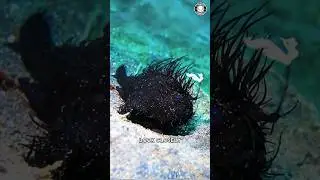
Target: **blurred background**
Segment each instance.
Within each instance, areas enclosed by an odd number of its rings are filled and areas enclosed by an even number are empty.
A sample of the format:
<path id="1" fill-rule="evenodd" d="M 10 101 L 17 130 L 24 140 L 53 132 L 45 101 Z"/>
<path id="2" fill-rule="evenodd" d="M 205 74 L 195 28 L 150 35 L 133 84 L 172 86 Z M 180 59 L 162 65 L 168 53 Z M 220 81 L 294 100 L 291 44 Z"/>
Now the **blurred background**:
<path id="1" fill-rule="evenodd" d="M 0 71 L 4 71 L 10 75 L 16 75 L 19 77 L 28 77 L 29 75 L 23 65 L 19 55 L 5 47 L 4 43 L 13 41 L 19 38 L 19 28 L 30 15 L 39 11 L 46 11 L 46 17 L 50 24 L 52 29 L 52 35 L 54 40 L 57 45 L 64 43 L 69 39 L 76 43 L 86 39 L 93 39 L 99 37 L 103 30 L 104 25 L 109 19 L 109 8 L 106 0 L 94 0 L 90 1 L 84 0 L 71 1 L 61 0 L 0 0 Z M 25 143 L 30 141 L 30 137 L 25 136 L 27 135 L 41 133 L 31 120 L 28 114 L 30 110 L 28 103 L 21 93 L 14 91 L 5 92 L 0 89 L 0 180 L 50 180 L 50 167 L 45 167 L 41 169 L 28 166 L 23 159 L 22 155 L 27 153 L 27 149 L 23 147 L 20 143 Z"/>
<path id="2" fill-rule="evenodd" d="M 270 34 L 272 40 L 280 46 L 283 46 L 279 38 L 282 37 L 286 38 L 295 37 L 299 44 L 297 48 L 300 52 L 299 58 L 295 59 L 292 64 L 292 70 L 290 79 L 290 83 L 309 101 L 315 104 L 318 109 L 320 108 L 320 80 L 319 82 L 320 74 L 320 63 L 319 59 L 320 53 L 320 1 L 312 0 L 307 1 L 299 0 L 270 0 L 261 13 L 272 13 L 270 16 L 254 26 L 251 30 L 261 35 Z M 236 0 L 226 0 L 234 7 L 229 10 L 228 16 L 231 17 L 239 14 L 261 5 L 268 0 L 242 0 L 241 2 Z M 284 65 L 276 63 L 275 67 L 276 71 L 283 75 L 284 69 Z"/>
<path id="3" fill-rule="evenodd" d="M 283 131 L 279 154 L 272 165 L 271 172 L 283 174 L 275 179 L 280 180 L 297 180 L 320 179 L 320 145 L 320 120 L 319 116 L 320 102 L 320 86 L 319 82 L 320 74 L 319 47 L 320 43 L 320 1 L 312 0 L 307 1 L 299 0 L 270 0 L 263 9 L 257 16 L 258 17 L 266 13 L 273 13 L 268 17 L 255 25 L 249 30 L 259 38 L 269 34 L 273 42 L 283 49 L 285 49 L 279 37 L 288 38 L 292 37 L 296 38 L 299 44 L 296 48 L 299 50 L 300 56 L 292 61 L 290 79 L 288 91 L 286 95 L 283 111 L 289 110 L 297 100 L 300 102 L 293 112 L 286 116 L 280 119 L 271 137 L 275 143 Z M 283 64 L 276 62 L 267 79 L 268 91 L 269 97 L 272 98 L 272 102 L 265 109 L 275 109 L 280 99 L 282 90 L 283 92 L 285 67 Z M 227 18 L 232 18 L 254 8 L 259 7 L 268 0 L 226 0 L 231 6 L 227 14 Z M 223 0 L 214 0 L 217 4 Z"/>
<path id="4" fill-rule="evenodd" d="M 120 64 L 126 63 L 130 74 L 135 74 L 148 64 L 159 59 L 185 56 L 185 64 L 193 63 L 192 73 L 204 73 L 204 80 L 200 87 L 205 95 L 209 93 L 209 60 L 210 18 L 208 13 L 203 16 L 198 16 L 193 12 L 194 0 L 110 0 L 110 15 L 105 0 L 79 0 L 75 1 L 57 0 L 0 0 L 0 61 L 0 69 L 21 76 L 29 76 L 21 64 L 19 56 L 4 47 L 3 43 L 17 39 L 19 35 L 18 31 L 20 26 L 29 15 L 39 10 L 47 10 L 49 20 L 53 29 L 52 33 L 56 44 L 60 44 L 71 38 L 76 42 L 86 39 L 93 39 L 101 34 L 103 26 L 110 18 L 111 28 L 111 75 Z M 312 0 L 307 1 L 299 0 L 273 0 L 265 7 L 264 12 L 274 12 L 270 17 L 255 25 L 251 30 L 260 34 L 268 33 L 276 43 L 280 45 L 279 37 L 294 37 L 299 41 L 300 58 L 293 60 L 290 81 L 289 99 L 299 98 L 301 104 L 291 115 L 281 120 L 276 128 L 274 138 L 278 138 L 280 130 L 286 129 L 283 136 L 281 149 L 272 170 L 278 173 L 284 173 L 280 180 L 293 180 L 319 179 L 320 173 L 320 130 L 319 120 L 320 97 L 318 80 L 320 76 L 318 59 L 320 55 L 320 1 Z M 44 179 L 49 171 L 41 172 L 30 169 L 23 161 L 20 155 L 26 151 L 17 144 L 24 142 L 26 134 L 31 131 L 36 131 L 31 125 L 24 99 L 17 92 L 7 93 L 0 92 L 0 179 Z M 132 165 L 137 165 L 139 169 L 138 177 L 143 177 L 146 173 L 145 162 L 152 163 L 152 167 L 167 167 L 171 170 L 178 166 L 178 170 L 173 173 L 189 173 L 187 177 L 201 177 L 205 180 L 209 175 L 209 143 L 209 130 L 200 130 L 179 146 L 174 144 L 166 147 L 151 147 L 144 151 L 142 146 L 138 149 L 132 149 L 133 153 L 128 153 L 128 140 L 114 148 L 117 155 L 122 148 L 127 154 L 127 160 L 133 160 Z M 233 17 L 265 2 L 267 0 L 226 0 L 233 6 L 226 16 Z M 274 70 L 275 77 L 270 84 L 271 93 L 276 100 L 279 95 L 279 84 L 284 83 L 281 79 L 284 69 L 283 64 L 276 64 Z M 130 134 L 124 127 L 137 128 L 129 124 L 123 122 L 116 124 L 127 137 L 150 133 L 140 128 Z M 205 97 L 198 109 L 198 113 L 206 116 L 206 122 L 208 122 L 208 96 Z M 154 162 L 148 159 L 141 163 L 146 156 L 155 159 L 166 156 L 166 162 Z M 117 167 L 119 171 L 114 174 L 126 172 L 126 167 Z M 120 153 L 121 157 L 117 162 L 123 162 L 124 154 Z M 199 151 L 200 147 L 205 147 L 205 151 Z M 139 155 L 137 161 L 132 155 Z M 210 0 L 202 0 L 208 5 Z M 156 173 L 154 168 L 151 175 Z"/>

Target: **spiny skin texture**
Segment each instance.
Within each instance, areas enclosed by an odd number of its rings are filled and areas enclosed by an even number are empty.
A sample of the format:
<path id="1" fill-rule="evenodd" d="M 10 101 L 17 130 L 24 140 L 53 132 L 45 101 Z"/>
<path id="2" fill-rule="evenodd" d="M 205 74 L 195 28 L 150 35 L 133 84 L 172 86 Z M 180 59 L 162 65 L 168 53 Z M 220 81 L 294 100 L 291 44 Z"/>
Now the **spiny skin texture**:
<path id="1" fill-rule="evenodd" d="M 20 54 L 26 68 L 35 80 L 35 82 L 31 82 L 26 78 L 19 78 L 20 89 L 26 96 L 30 103 L 31 108 L 35 111 L 40 122 L 33 121 L 47 132 L 42 136 L 35 136 L 30 144 L 25 145 L 30 149 L 29 153 L 25 156 L 25 160 L 30 166 L 43 167 L 53 163 L 59 160 L 63 161 L 61 167 L 52 172 L 53 179 L 58 180 L 83 179 L 90 180 L 109 179 L 109 112 L 109 102 L 105 96 L 108 91 L 107 84 L 109 53 L 108 42 L 109 44 L 109 25 L 107 24 L 104 30 L 104 36 L 92 41 L 86 41 L 82 42 L 78 45 L 65 44 L 57 47 L 52 43 L 50 28 L 46 20 L 44 13 L 35 13 L 27 19 L 21 28 L 19 42 L 7 45 Z"/>
<path id="2" fill-rule="evenodd" d="M 272 132 L 273 125 L 283 116 L 279 114 L 283 100 L 283 97 L 277 109 L 274 113 L 269 114 L 264 111 L 262 107 L 270 101 L 266 99 L 267 92 L 265 78 L 273 63 L 267 64 L 266 60 L 262 58 L 262 51 L 255 51 L 250 58 L 245 58 L 246 47 L 242 40 L 248 35 L 248 29 L 269 14 L 259 17 L 257 14 L 265 5 L 230 19 L 226 21 L 225 16 L 228 11 L 229 7 L 226 2 L 220 4 L 215 1 L 210 1 L 214 11 L 211 14 L 212 35 L 211 42 L 211 84 L 211 138 L 212 178 L 216 180 L 259 180 L 266 176 L 272 175 L 268 171 L 274 158 L 277 156 L 278 149 L 275 151 L 274 156 L 269 159 L 266 151 L 267 135 Z M 264 87 L 261 95 L 261 86 Z"/>
<path id="3" fill-rule="evenodd" d="M 190 79 L 186 80 L 185 72 L 190 68 L 181 66 L 182 57 L 178 59 L 167 59 L 152 64 L 145 68 L 142 73 L 135 76 L 127 76 L 125 68 L 123 65 L 118 68 L 115 76 L 120 85 L 117 89 L 121 97 L 124 101 L 124 105 L 120 109 L 119 113 L 123 114 L 130 112 L 128 119 L 129 119 L 146 127 L 152 129 L 160 130 L 163 134 L 175 134 L 175 131 L 188 122 L 194 114 L 193 109 L 193 102 L 196 98 L 192 96 L 191 92 L 193 84 Z"/>

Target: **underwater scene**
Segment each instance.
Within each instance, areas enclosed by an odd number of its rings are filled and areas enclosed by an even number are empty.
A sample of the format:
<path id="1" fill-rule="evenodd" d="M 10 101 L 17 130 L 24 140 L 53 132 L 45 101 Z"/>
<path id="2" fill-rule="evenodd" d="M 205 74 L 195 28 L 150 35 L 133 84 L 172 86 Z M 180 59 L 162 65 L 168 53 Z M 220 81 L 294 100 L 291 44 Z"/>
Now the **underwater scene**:
<path id="1" fill-rule="evenodd" d="M 195 2 L 190 0 L 174 1 L 170 0 L 156 1 L 150 1 L 140 0 L 136 1 L 110 0 L 110 83 L 112 87 L 110 98 L 110 134 L 111 138 L 110 151 L 110 173 L 111 179 L 210 179 L 210 155 L 209 151 L 210 135 L 209 106 L 210 62 L 210 13 L 199 16 L 194 12 Z M 204 2 L 209 4 L 209 0 Z"/>
<path id="2" fill-rule="evenodd" d="M 271 179 L 320 179 L 318 158 L 320 154 L 319 144 L 320 132 L 319 120 L 318 75 L 317 50 L 316 46 L 318 30 L 317 13 L 319 13 L 318 2 L 314 1 L 269 1 L 247 0 L 243 1 L 229 0 L 225 1 L 219 0 L 212 0 L 211 5 L 211 73 L 211 99 L 210 104 L 215 108 L 211 111 L 212 133 L 211 137 L 212 161 L 211 169 L 214 177 L 232 179 Z M 214 147 L 214 145 L 222 146 L 227 148 Z M 220 142 L 222 133 L 224 141 Z M 229 162 L 230 158 L 234 159 Z"/>
<path id="3" fill-rule="evenodd" d="M 109 123 L 108 118 L 109 100 L 105 99 L 106 87 L 107 59 L 109 59 L 109 51 L 107 47 L 109 36 L 109 3 L 103 0 L 87 1 L 66 1 L 62 0 L 54 1 L 41 0 L 21 1 L 0 1 L 1 9 L 0 21 L 2 25 L 0 32 L 0 110 L 0 180 L 81 179 L 109 179 Z"/>
<path id="4" fill-rule="evenodd" d="M 258 0 L 134 0 L 80 0 L 76 1 L 54 0 L 0 0 L 2 9 L 0 17 L 0 133 L 0 180 L 71 180 L 76 179 L 95 180 L 110 179 L 165 180 L 169 179 L 260 180 L 268 179 L 283 180 L 320 180 L 320 120 L 319 116 L 320 100 L 318 93 L 318 54 L 320 1 Z"/>

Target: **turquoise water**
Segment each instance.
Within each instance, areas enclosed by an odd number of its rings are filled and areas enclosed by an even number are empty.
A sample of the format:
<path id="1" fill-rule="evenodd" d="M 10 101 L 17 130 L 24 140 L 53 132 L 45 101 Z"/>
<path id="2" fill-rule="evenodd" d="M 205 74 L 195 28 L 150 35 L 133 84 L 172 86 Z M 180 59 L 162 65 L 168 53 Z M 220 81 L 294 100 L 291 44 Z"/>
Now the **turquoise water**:
<path id="1" fill-rule="evenodd" d="M 320 53 L 320 1 L 312 0 L 308 1 L 296 0 L 295 1 L 285 0 L 278 1 L 272 0 L 266 6 L 262 12 L 265 13 L 272 13 L 270 16 L 254 26 L 251 30 L 260 34 L 271 34 L 272 40 L 279 44 L 280 37 L 288 38 L 291 37 L 295 37 L 299 43 L 298 48 L 300 52 L 299 58 L 295 59 L 292 64 L 292 68 L 290 82 L 307 100 L 315 104 L 319 110 L 320 104 L 319 81 L 320 73 L 319 69 L 320 65 L 319 57 Z M 229 16 L 234 16 L 255 7 L 259 6 L 267 0 L 245 0 L 241 1 L 233 0 L 228 0 L 233 7 L 230 9 Z M 284 71 L 284 66 L 281 64 L 276 64 L 275 68 L 281 75 Z"/>
<path id="2" fill-rule="evenodd" d="M 210 73 L 209 62 L 210 58 L 209 55 L 210 49 L 209 45 L 210 35 L 210 15 L 208 13 L 203 16 L 196 15 L 193 10 L 196 1 L 184 0 L 164 0 L 160 1 L 144 0 L 139 0 L 130 2 L 123 0 L 110 0 L 110 20 L 111 34 L 110 38 L 111 44 L 111 73 L 121 64 L 125 63 L 128 67 L 131 74 L 137 73 L 148 64 L 157 60 L 172 57 L 180 57 L 185 56 L 185 63 L 194 65 L 190 73 L 203 73 L 204 77 L 201 87 L 207 94 L 209 91 L 209 77 Z M 209 4 L 208 0 L 205 1 L 205 3 Z"/>

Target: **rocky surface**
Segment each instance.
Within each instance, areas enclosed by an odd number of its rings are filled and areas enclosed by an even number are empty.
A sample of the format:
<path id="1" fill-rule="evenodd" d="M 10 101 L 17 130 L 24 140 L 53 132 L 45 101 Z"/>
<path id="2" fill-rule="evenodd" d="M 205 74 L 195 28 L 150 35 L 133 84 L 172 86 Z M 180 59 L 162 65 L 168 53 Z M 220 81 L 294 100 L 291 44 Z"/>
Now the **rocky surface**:
<path id="1" fill-rule="evenodd" d="M 281 176 L 277 177 L 277 180 L 313 180 L 320 179 L 320 147 L 319 143 L 320 139 L 320 132 L 319 113 L 315 105 L 305 100 L 305 98 L 299 94 L 293 86 L 290 85 L 283 108 L 284 112 L 288 110 L 299 100 L 300 103 L 294 111 L 288 115 L 280 119 L 275 128 L 272 138 L 275 143 L 279 137 L 281 132 L 283 132 L 281 142 L 280 150 L 278 156 L 275 160 L 272 168 L 272 172 L 284 174 Z M 270 78 L 268 82 L 269 90 L 269 97 L 273 97 L 275 103 L 278 102 L 279 96 L 284 83 L 284 80 L 276 73 L 273 70 L 270 74 Z M 274 108 L 277 104 L 272 104 L 267 108 L 271 109 Z"/>
<path id="2" fill-rule="evenodd" d="M 122 178 L 147 179 L 151 177 L 157 177 L 160 179 L 168 179 L 168 177 L 186 178 L 185 171 L 190 179 L 207 179 L 208 161 L 209 156 L 207 148 L 209 142 L 208 127 L 200 127 L 192 135 L 183 137 L 173 137 L 180 139 L 179 143 L 143 143 L 139 142 L 139 138 L 168 138 L 169 136 L 161 135 L 146 129 L 140 126 L 127 121 L 125 117 L 118 115 L 115 109 L 120 103 L 117 96 L 113 91 L 111 106 L 111 174 L 113 178 Z M 319 179 L 320 175 L 320 148 L 319 144 L 320 134 L 320 128 L 318 112 L 314 105 L 309 103 L 290 85 L 283 108 L 284 112 L 290 109 L 298 99 L 300 103 L 294 111 L 288 115 L 280 119 L 271 138 L 277 144 L 281 132 L 283 132 L 279 154 L 275 160 L 271 170 L 274 173 L 280 173 L 284 175 L 276 177 L 277 180 L 308 180 Z M 281 76 L 272 70 L 268 79 L 269 96 L 274 101 L 265 108 L 271 112 L 277 105 L 284 82 Z M 270 150 L 277 146 L 269 146 Z M 179 172 L 183 173 L 178 176 Z"/>
<path id="3" fill-rule="evenodd" d="M 110 121 L 111 129 L 110 133 L 111 137 L 110 169 L 111 175 L 111 179 L 148 179 L 152 178 L 159 179 L 209 179 L 210 171 L 210 158 L 209 154 L 210 134 L 209 125 L 207 124 L 197 128 L 197 129 L 192 135 L 184 136 L 172 136 L 164 135 L 154 132 L 139 125 L 129 122 L 126 117 L 118 114 L 117 109 L 121 103 L 116 91 L 111 91 Z M 199 104 L 195 105 L 197 109 L 196 119 L 198 116 L 209 118 L 209 106 L 208 97 L 203 94 L 201 99 L 198 100 Z"/>
<path id="4" fill-rule="evenodd" d="M 111 179 L 128 178 L 145 179 L 151 176 L 160 179 L 175 179 L 179 177 L 185 179 L 209 179 L 209 130 L 207 125 L 199 126 L 195 132 L 188 136 L 171 137 L 173 142 L 166 142 L 170 136 L 165 136 L 144 128 L 139 125 L 127 121 L 125 117 L 118 114 L 116 110 L 121 102 L 115 91 L 111 91 L 111 118 Z M 298 98 L 301 104 L 290 114 L 280 120 L 273 135 L 273 140 L 277 140 L 282 130 L 284 129 L 279 155 L 275 161 L 272 171 L 285 174 L 278 177 L 277 180 L 315 180 L 320 179 L 320 120 L 318 111 L 315 105 L 306 100 L 303 95 L 291 86 L 287 98 L 284 109 L 289 109 Z M 55 168 L 50 166 L 43 169 L 29 167 L 23 160 L 21 155 L 27 151 L 18 143 L 23 143 L 28 139 L 27 134 L 38 133 L 37 127 L 32 124 L 28 114 L 30 110 L 25 99 L 20 93 L 15 91 L 5 93 L 0 90 L 0 180 L 35 180 L 50 179 L 48 174 L 50 169 Z M 20 1 L 15 4 L 6 4 L 0 0 L 0 5 L 5 8 L 0 17 L 2 24 L 0 34 L 0 43 L 6 42 L 26 14 L 21 13 L 21 9 L 36 9 L 31 4 L 35 2 Z M 19 57 L 7 49 L 0 45 L 0 69 L 5 70 L 11 74 L 28 75 L 21 64 Z M 57 34 L 64 34 L 63 39 L 68 39 L 73 33 L 81 35 L 87 15 L 82 15 L 78 18 L 68 19 L 58 18 L 59 29 L 63 29 Z M 276 102 L 279 98 L 280 90 L 283 80 L 277 73 L 272 73 L 268 84 L 270 92 L 268 97 L 273 97 Z M 197 114 L 208 120 L 208 101 L 203 99 L 197 109 Z M 155 138 L 162 143 L 140 143 L 138 138 Z M 123 58 L 121 51 L 113 51 L 113 57 Z M 132 62 L 131 66 L 135 67 L 136 60 L 127 55 L 126 60 Z M 59 13 L 74 12 L 65 6 L 61 6 L 64 10 Z M 72 22 L 76 24 L 73 28 L 66 25 Z M 274 108 L 276 103 L 267 107 L 269 109 Z M 110 68 L 114 70 L 116 63 Z M 22 15 L 17 16 L 18 12 Z"/>
<path id="5" fill-rule="evenodd" d="M 29 113 L 32 112 L 28 105 L 28 102 L 20 92 L 16 91 L 3 92 L 1 89 L 0 94 L 0 179 L 5 180 L 39 180 L 48 178 L 49 172 L 46 168 L 42 169 L 30 167 L 24 162 L 22 155 L 27 154 L 27 149 L 22 146 L 23 143 L 26 143 L 31 139 L 26 135 L 41 134 L 41 131 L 34 125 L 29 117 Z M 1 47 L 0 53 L 2 57 L 1 62 L 1 69 L 6 68 L 8 72 L 21 75 L 27 76 L 27 73 L 23 69 L 20 63 L 18 63 L 19 57 L 6 50 L 4 47 Z"/>
<path id="6" fill-rule="evenodd" d="M 209 141 L 208 127 L 200 127 L 192 135 L 183 137 L 173 137 L 172 142 L 153 143 L 151 142 L 140 143 L 138 138 L 153 138 L 165 141 L 170 136 L 165 136 L 144 128 L 142 126 L 128 122 L 124 116 L 121 116 L 115 111 L 121 102 L 116 92 L 111 91 L 111 104 L 110 108 L 111 112 L 111 167 L 110 171 L 113 179 L 122 178 L 132 178 L 143 179 L 147 177 L 154 176 L 164 179 L 172 177 L 176 177 L 196 179 L 200 178 L 205 180 L 209 175 L 209 155 L 208 153 Z M 274 140 L 278 138 L 281 130 L 285 129 L 282 138 L 282 142 L 279 155 L 275 161 L 273 168 L 274 172 L 284 173 L 286 175 L 277 178 L 280 180 L 290 179 L 295 180 L 317 179 L 320 173 L 319 166 L 320 148 L 319 144 L 320 134 L 320 126 L 317 122 L 318 116 L 318 112 L 313 105 L 303 100 L 303 97 L 297 95 L 293 87 L 291 86 L 289 96 L 292 103 L 298 98 L 301 102 L 295 111 L 280 121 L 275 130 Z M 28 109 L 25 104 L 25 100 L 16 92 L 9 93 L 1 93 L 1 114 L 0 123 L 1 127 L 0 132 L 1 141 L 0 156 L 0 178 L 5 180 L 16 179 L 40 179 L 46 178 L 45 171 L 29 167 L 22 161 L 21 154 L 26 151 L 17 144 L 26 140 L 25 135 L 36 130 L 27 115 Z M 269 94 L 278 93 L 279 85 L 282 81 L 278 76 L 274 75 L 273 83 L 269 84 L 272 88 Z M 288 108 L 290 103 L 286 103 Z"/>

